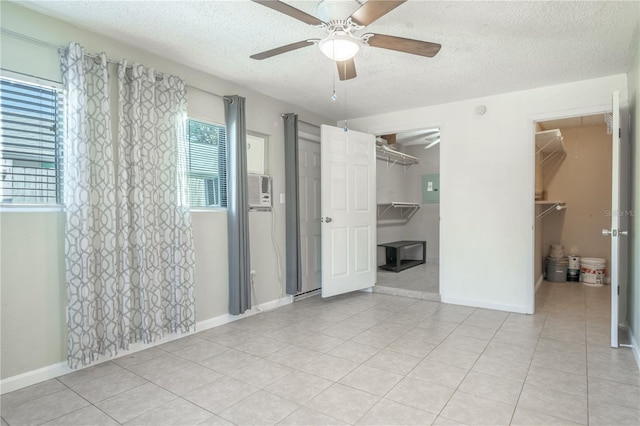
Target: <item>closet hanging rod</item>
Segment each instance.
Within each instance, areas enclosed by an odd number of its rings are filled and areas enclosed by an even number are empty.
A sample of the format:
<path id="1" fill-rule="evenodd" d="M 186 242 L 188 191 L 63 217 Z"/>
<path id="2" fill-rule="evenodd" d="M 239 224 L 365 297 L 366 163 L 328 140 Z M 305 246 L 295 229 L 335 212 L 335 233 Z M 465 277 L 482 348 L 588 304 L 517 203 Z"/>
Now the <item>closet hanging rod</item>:
<path id="1" fill-rule="evenodd" d="M 536 220 L 541 218 L 543 217 L 549 213 L 554 210 L 560 211 L 566 209 L 566 203 L 562 202 L 557 202 L 552 205 L 544 211 L 536 216 Z"/>
<path id="2" fill-rule="evenodd" d="M 54 44 L 29 36 L 10 30 L 4 28 L 0 28 L 0 34 L 5 35 L 28 42 L 33 44 L 38 45 L 58 51 L 67 47 Z M 224 100 L 227 97 L 189 84 L 187 84 L 187 87 L 206 93 Z M 15 71 L 7 70 L 19 74 L 21 74 L 35 78 L 39 78 L 43 80 L 47 80 L 43 78 Z M 107 62 L 111 64 L 119 64 L 120 62 L 111 59 L 107 59 Z M 100 57 L 96 55 L 85 53 L 85 55 L 94 59 Z M 48 80 L 56 83 L 62 83 L 52 80 Z"/>

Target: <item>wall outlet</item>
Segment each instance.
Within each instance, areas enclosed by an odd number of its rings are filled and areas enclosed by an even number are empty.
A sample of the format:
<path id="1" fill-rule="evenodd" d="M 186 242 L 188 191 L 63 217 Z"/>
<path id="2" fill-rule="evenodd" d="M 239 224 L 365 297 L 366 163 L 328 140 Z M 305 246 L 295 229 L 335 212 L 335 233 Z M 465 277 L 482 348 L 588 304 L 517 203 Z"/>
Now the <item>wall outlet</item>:
<path id="1" fill-rule="evenodd" d="M 255 270 L 251 270 L 250 273 L 250 278 L 253 283 L 254 281 L 256 276 L 256 272 Z"/>

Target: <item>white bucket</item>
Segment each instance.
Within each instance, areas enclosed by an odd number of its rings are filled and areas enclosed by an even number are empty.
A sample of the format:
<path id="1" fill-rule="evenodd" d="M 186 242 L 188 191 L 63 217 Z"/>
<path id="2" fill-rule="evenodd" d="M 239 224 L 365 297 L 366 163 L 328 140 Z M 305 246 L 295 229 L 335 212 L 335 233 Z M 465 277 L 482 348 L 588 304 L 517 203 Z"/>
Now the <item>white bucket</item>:
<path id="1" fill-rule="evenodd" d="M 582 258 L 580 261 L 580 276 L 584 285 L 599 286 L 603 285 L 606 272 L 606 260 L 599 258 Z"/>

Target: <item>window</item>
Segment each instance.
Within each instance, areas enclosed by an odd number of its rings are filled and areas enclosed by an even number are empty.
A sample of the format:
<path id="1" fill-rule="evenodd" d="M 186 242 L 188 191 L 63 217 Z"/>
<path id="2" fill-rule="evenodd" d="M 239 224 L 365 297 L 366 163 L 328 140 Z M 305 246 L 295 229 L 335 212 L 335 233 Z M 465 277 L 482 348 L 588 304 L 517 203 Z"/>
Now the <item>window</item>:
<path id="1" fill-rule="evenodd" d="M 0 152 L 2 172 L 2 185 L 0 189 L 0 202 L 5 203 L 34 204 L 62 204 L 62 185 L 61 92 L 56 89 L 4 78 L 0 78 Z"/>
<path id="2" fill-rule="evenodd" d="M 187 138 L 189 150 L 188 163 L 190 206 L 195 207 L 227 207 L 226 152 L 226 130 L 224 126 L 206 123 L 189 119 L 187 127 Z"/>

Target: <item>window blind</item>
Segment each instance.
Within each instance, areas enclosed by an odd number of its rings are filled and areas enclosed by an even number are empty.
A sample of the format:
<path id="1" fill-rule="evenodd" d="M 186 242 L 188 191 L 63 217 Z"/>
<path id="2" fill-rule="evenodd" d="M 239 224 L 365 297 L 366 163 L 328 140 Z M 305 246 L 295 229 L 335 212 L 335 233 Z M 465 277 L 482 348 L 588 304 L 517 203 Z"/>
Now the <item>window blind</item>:
<path id="1" fill-rule="evenodd" d="M 187 140 L 189 148 L 189 157 L 188 161 L 190 205 L 194 207 L 227 207 L 226 150 L 226 132 L 225 127 L 189 119 L 187 129 Z"/>
<path id="2" fill-rule="evenodd" d="M 59 90 L 3 78 L 0 81 L 0 126 L 2 182 L 0 199 L 2 203 L 29 203 L 51 204 L 62 203 L 62 143 L 61 139 L 62 119 L 62 98 Z"/>

